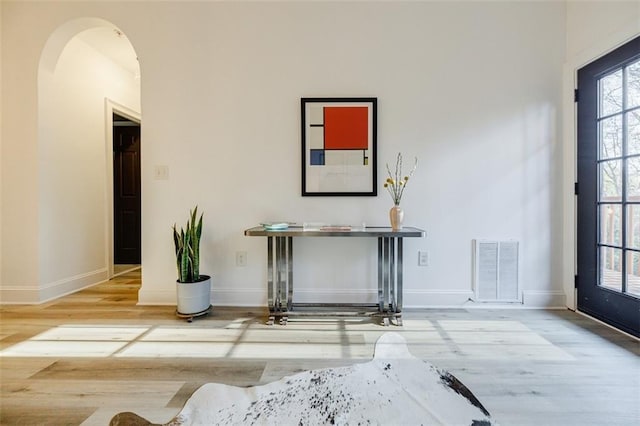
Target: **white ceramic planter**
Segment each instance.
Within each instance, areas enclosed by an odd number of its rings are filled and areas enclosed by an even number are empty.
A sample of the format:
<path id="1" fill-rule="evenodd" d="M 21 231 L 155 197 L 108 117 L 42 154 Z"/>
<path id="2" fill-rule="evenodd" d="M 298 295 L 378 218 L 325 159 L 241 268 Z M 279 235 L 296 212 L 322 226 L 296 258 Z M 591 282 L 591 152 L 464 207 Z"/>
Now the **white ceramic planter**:
<path id="1" fill-rule="evenodd" d="M 177 293 L 177 311 L 179 315 L 188 315 L 201 313 L 209 309 L 211 302 L 211 277 L 206 275 L 200 275 L 201 281 L 190 283 L 184 283 L 177 281 L 176 285 Z"/>

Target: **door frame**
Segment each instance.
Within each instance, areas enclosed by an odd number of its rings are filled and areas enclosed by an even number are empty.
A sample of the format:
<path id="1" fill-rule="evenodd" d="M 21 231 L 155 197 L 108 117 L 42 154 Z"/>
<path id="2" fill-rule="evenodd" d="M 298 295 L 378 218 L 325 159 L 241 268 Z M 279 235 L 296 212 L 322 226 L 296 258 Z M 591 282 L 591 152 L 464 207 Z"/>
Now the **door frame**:
<path id="1" fill-rule="evenodd" d="M 637 247 L 625 240 L 628 224 L 625 219 L 628 193 L 625 189 L 625 182 L 629 182 L 625 169 L 627 154 L 622 145 L 621 152 L 604 159 L 600 156 L 601 138 L 600 128 L 597 124 L 602 116 L 599 112 L 600 93 L 599 86 L 600 79 L 625 66 L 638 61 L 640 44 L 640 35 L 609 53 L 591 62 L 578 70 L 579 98 L 577 106 L 578 131 L 578 181 L 580 185 L 578 199 L 578 243 L 577 247 L 578 261 L 578 309 L 583 312 L 630 334 L 640 337 L 640 328 L 636 318 L 640 308 L 640 301 L 637 295 L 623 290 L 624 286 L 617 290 L 608 288 L 602 282 L 603 269 L 601 246 L 619 248 L 621 266 L 620 277 L 623 284 L 628 275 L 625 271 L 628 250 L 638 254 Z M 602 198 L 602 177 L 601 164 L 607 164 L 609 158 L 619 162 L 622 187 L 620 191 L 620 200 L 610 201 Z M 603 243 L 601 207 L 609 203 L 620 206 L 620 241 Z M 616 113 L 623 117 L 626 109 L 622 109 Z M 629 156 L 637 158 L 635 151 Z"/>
<path id="2" fill-rule="evenodd" d="M 562 279 L 567 308 L 577 312 L 577 290 L 575 286 L 575 277 L 577 273 L 577 197 L 574 193 L 574 186 L 577 181 L 577 105 L 574 100 L 574 92 L 577 88 L 577 72 L 581 68 L 607 54 L 640 35 L 640 23 L 631 23 L 616 31 L 598 38 L 597 42 L 568 58 L 563 68 L 563 131 L 562 135 L 563 145 L 563 172 L 562 176 L 563 194 L 563 212 Z"/>
<path id="3" fill-rule="evenodd" d="M 113 159 L 114 155 L 113 148 L 113 112 L 141 125 L 142 121 L 141 114 L 108 98 L 105 98 L 105 154 L 106 162 L 105 167 L 106 171 L 105 194 L 105 204 L 106 208 L 105 215 L 105 253 L 106 251 L 105 259 L 109 279 L 114 278 L 114 219 L 113 215 L 114 203 L 113 168 Z"/>

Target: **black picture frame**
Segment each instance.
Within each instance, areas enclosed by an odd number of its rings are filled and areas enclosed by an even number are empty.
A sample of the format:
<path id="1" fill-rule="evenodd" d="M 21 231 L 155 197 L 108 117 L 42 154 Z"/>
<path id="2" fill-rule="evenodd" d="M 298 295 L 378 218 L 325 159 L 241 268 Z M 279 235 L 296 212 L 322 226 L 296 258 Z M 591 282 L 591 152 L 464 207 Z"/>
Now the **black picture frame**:
<path id="1" fill-rule="evenodd" d="M 352 97 L 334 98 L 301 98 L 302 196 L 377 196 L 377 98 L 369 97 Z"/>

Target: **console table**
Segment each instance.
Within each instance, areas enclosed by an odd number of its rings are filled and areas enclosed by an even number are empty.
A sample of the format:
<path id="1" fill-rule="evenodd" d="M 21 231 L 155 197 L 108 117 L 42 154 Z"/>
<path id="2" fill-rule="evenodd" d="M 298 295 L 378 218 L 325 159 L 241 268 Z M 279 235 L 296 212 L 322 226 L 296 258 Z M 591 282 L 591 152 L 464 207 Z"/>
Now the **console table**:
<path id="1" fill-rule="evenodd" d="M 366 315 L 381 317 L 384 325 L 388 327 L 390 320 L 394 319 L 398 326 L 402 326 L 403 266 L 403 238 L 412 237 L 425 237 L 425 232 L 419 228 L 406 227 L 395 231 L 388 227 L 369 227 L 351 230 L 305 230 L 300 227 L 292 227 L 282 230 L 266 230 L 261 225 L 244 231 L 245 236 L 267 237 L 267 281 L 269 316 L 269 324 L 273 325 L 277 317 L 281 325 L 286 325 L 288 318 L 292 316 L 311 315 L 315 316 Z M 294 303 L 293 266 L 293 238 L 321 237 L 339 237 L 378 238 L 377 280 L 378 288 L 378 300 L 377 304 L 351 303 Z"/>

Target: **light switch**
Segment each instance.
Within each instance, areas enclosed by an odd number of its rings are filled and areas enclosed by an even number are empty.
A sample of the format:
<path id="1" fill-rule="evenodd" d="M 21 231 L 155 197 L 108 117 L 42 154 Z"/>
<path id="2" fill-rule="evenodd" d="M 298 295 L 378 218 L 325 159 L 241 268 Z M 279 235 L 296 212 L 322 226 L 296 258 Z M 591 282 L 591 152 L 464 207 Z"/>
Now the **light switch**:
<path id="1" fill-rule="evenodd" d="M 154 166 L 154 176 L 155 180 L 168 180 L 169 178 L 169 169 L 168 165 L 158 165 Z"/>
<path id="2" fill-rule="evenodd" d="M 419 251 L 418 254 L 418 265 L 421 266 L 428 266 L 429 264 L 429 252 L 427 251 Z"/>
<path id="3" fill-rule="evenodd" d="M 236 266 L 238 266 L 243 267 L 247 265 L 247 252 L 245 251 L 237 251 L 236 254 Z"/>

